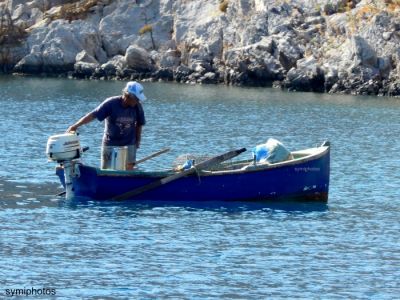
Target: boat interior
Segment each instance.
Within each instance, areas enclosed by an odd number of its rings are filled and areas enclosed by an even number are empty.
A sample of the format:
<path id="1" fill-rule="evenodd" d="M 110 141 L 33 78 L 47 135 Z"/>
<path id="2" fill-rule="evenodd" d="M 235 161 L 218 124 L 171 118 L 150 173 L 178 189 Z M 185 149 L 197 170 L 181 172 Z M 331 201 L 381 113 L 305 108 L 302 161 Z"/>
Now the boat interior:
<path id="1" fill-rule="evenodd" d="M 256 163 L 252 160 L 228 161 L 207 170 L 202 170 L 201 173 L 211 173 L 215 174 L 220 173 L 225 173 L 234 171 L 241 172 L 247 171 L 264 169 L 277 167 L 290 164 L 295 164 L 309 159 L 318 155 L 326 150 L 327 146 L 323 146 L 297 151 L 293 151 L 286 160 L 281 161 L 276 163 L 262 162 L 264 163 Z"/>
<path id="2" fill-rule="evenodd" d="M 206 175 L 214 175 L 232 173 L 238 173 L 256 171 L 276 168 L 288 165 L 301 163 L 317 157 L 325 152 L 330 146 L 319 146 L 321 147 L 310 148 L 298 151 L 293 151 L 290 156 L 286 160 L 271 164 L 267 162 L 255 164 L 252 159 L 238 160 L 233 159 L 204 170 L 199 170 L 197 174 Z M 98 175 L 127 176 L 137 175 L 142 176 L 169 176 L 179 171 L 174 168 L 169 169 L 157 170 L 148 171 L 140 169 L 136 169 L 132 171 L 104 170 L 102 169 L 97 169 Z"/>

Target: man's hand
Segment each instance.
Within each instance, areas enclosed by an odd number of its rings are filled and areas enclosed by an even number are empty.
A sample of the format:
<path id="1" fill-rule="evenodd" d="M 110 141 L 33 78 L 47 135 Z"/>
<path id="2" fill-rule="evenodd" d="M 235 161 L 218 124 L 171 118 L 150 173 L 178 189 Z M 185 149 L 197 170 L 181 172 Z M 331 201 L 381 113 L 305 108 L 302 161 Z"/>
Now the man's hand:
<path id="1" fill-rule="evenodd" d="M 78 121 L 74 124 L 68 128 L 66 132 L 76 132 L 78 128 L 79 127 L 90 122 L 94 120 L 95 117 L 94 117 L 93 113 L 89 113 L 83 117 Z"/>
<path id="2" fill-rule="evenodd" d="M 76 132 L 78 127 L 74 124 L 75 125 L 73 125 L 69 127 L 68 128 L 66 132 L 73 133 L 71 132 Z"/>

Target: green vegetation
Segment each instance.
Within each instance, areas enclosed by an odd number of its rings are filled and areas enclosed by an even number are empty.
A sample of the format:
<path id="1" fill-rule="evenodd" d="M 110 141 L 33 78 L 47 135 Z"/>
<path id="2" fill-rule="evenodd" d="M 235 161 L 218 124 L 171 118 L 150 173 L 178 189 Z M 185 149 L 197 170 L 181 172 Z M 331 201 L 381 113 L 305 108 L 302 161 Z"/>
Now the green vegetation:
<path id="1" fill-rule="evenodd" d="M 145 35 L 143 34 L 149 33 L 150 35 L 151 40 L 152 42 L 152 46 L 154 50 L 155 48 L 155 44 L 153 36 L 153 26 L 149 24 L 145 24 L 139 31 L 140 36 L 141 35 Z"/>

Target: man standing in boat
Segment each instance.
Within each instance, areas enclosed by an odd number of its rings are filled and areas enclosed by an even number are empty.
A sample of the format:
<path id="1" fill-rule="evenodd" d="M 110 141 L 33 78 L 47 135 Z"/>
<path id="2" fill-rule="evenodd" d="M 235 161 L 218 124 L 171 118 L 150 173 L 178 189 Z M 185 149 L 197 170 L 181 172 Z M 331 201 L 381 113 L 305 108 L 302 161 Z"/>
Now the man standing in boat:
<path id="1" fill-rule="evenodd" d="M 113 148 L 115 147 L 128 146 L 127 170 L 132 170 L 136 160 L 136 150 L 140 147 L 142 127 L 146 123 L 143 108 L 141 102 L 147 99 L 143 93 L 143 86 L 135 81 L 128 82 L 126 86 L 123 90 L 122 96 L 111 97 L 102 102 L 97 108 L 87 114 L 67 129 L 67 132 L 74 132 L 81 126 L 90 122 L 96 119 L 100 121 L 105 120 L 105 126 L 102 144 L 101 163 L 101 168 L 106 169 L 111 167 L 111 159 Z"/>

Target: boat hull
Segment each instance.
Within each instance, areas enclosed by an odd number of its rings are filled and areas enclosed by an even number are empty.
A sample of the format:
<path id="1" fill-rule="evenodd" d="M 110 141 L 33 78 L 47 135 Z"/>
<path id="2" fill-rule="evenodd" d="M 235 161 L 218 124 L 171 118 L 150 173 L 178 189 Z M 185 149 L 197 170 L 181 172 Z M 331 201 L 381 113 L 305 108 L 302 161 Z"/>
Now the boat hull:
<path id="1" fill-rule="evenodd" d="M 220 172 L 204 172 L 187 176 L 135 196 L 130 200 L 149 201 L 255 201 L 282 199 L 317 201 L 327 202 L 328 198 L 330 165 L 330 154 L 329 147 L 325 147 L 326 149 L 314 157 L 289 163 L 278 164 L 270 167 Z M 101 200 L 106 200 L 135 189 L 165 177 L 165 174 L 158 172 L 146 172 L 102 170 L 79 163 L 79 176 L 73 179 L 73 184 L 75 196 Z M 58 169 L 57 173 L 63 183 L 63 169 Z"/>

